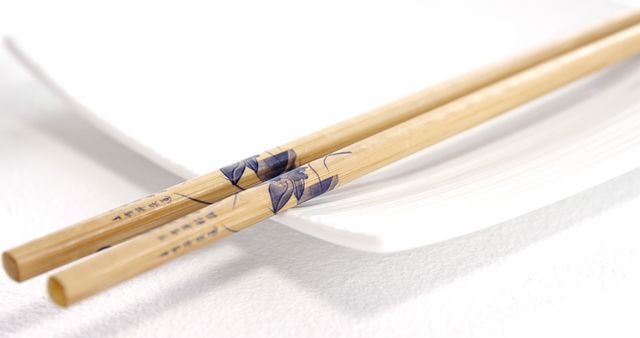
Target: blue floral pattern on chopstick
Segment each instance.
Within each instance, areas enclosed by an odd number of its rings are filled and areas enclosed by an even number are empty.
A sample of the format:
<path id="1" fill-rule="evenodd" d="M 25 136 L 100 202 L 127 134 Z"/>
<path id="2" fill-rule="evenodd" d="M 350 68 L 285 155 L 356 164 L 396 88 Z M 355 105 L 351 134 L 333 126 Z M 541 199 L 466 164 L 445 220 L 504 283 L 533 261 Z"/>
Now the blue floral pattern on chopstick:
<path id="1" fill-rule="evenodd" d="M 288 202 L 293 195 L 296 198 L 297 204 L 310 200 L 331 190 L 338 184 L 339 180 L 338 175 L 334 175 L 324 179 L 323 180 L 310 163 L 302 167 L 294 169 L 279 176 L 269 181 L 268 191 L 270 196 L 272 207 L 272 213 L 277 214 Z M 308 180 L 307 170 L 311 170 L 318 178 L 318 182 L 305 187 L 305 180 Z M 323 160 L 323 164 L 328 171 L 329 169 L 325 160 L 330 156 L 351 154 L 349 152 L 328 154 Z"/>
<path id="2" fill-rule="evenodd" d="M 274 154 L 269 153 L 267 157 L 261 160 L 258 160 L 259 155 L 253 156 L 219 169 L 232 184 L 244 191 L 244 187 L 239 186 L 239 182 L 245 172 L 245 169 L 248 168 L 263 182 L 267 181 L 282 174 L 295 167 L 296 153 L 292 149 Z"/>
<path id="3" fill-rule="evenodd" d="M 233 185 L 237 185 L 237 184 L 244 173 L 246 167 L 248 167 L 256 173 L 258 169 L 257 159 L 258 155 L 253 156 L 235 163 L 224 167 L 220 169 L 221 171 Z"/>

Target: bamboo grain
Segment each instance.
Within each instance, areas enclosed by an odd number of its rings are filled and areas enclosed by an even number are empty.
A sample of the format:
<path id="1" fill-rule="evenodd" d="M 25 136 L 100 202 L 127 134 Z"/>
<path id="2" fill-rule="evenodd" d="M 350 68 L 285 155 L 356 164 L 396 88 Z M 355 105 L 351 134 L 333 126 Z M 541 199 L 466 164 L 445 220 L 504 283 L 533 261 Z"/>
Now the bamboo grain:
<path id="1" fill-rule="evenodd" d="M 271 178 L 377 133 L 523 70 L 640 22 L 640 10 L 629 10 L 575 34 L 562 37 L 548 44 L 490 66 L 476 70 L 366 113 L 344 121 L 261 154 L 238 162 L 210 173 L 184 182 L 160 192 L 111 210 L 11 249 L 3 253 L 3 265 L 7 274 L 16 281 L 22 281 L 108 247 L 172 220 L 176 219 Z"/>
<path id="2" fill-rule="evenodd" d="M 268 218 L 398 160 L 451 136 L 457 134 L 588 74 L 640 52 L 640 23 L 627 29 L 512 76 L 445 105 L 318 159 L 254 187 L 241 192 L 153 230 L 52 276 L 48 284 L 50 296 L 58 305 L 67 306 L 123 281 L 234 233 L 264 219 Z"/>

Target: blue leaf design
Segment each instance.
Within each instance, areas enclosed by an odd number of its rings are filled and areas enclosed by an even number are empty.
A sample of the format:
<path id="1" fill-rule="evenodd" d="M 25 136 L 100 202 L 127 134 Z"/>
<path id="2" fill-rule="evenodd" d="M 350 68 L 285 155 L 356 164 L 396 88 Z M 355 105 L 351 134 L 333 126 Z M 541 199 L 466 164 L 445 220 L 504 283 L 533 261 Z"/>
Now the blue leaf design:
<path id="1" fill-rule="evenodd" d="M 304 180 L 308 178 L 308 176 L 305 172 L 306 168 L 302 167 L 303 168 L 297 168 L 283 174 L 273 179 L 273 181 L 285 180 L 290 180 L 294 187 L 294 192 L 295 198 L 299 200 L 303 194 L 305 185 Z"/>
<path id="2" fill-rule="evenodd" d="M 306 167 L 301 167 L 292 170 L 281 175 L 275 178 L 274 181 L 277 181 L 283 179 L 289 179 L 294 181 L 299 180 L 303 180 L 308 178 L 308 175 L 305 173 Z"/>
<path id="3" fill-rule="evenodd" d="M 244 172 L 246 167 L 248 167 L 255 172 L 257 172 L 258 164 L 257 159 L 258 155 L 253 156 L 235 163 L 224 167 L 220 169 L 223 174 L 227 177 L 232 184 L 237 185 L 242 176 Z"/>
<path id="4" fill-rule="evenodd" d="M 296 181 L 293 181 L 294 187 L 294 195 L 298 201 L 302 196 L 304 191 L 305 185 L 304 180 L 300 180 Z"/>
<path id="5" fill-rule="evenodd" d="M 258 161 L 258 169 L 256 173 L 260 180 L 264 182 L 269 180 L 282 174 L 291 169 L 295 166 L 296 153 L 292 150 L 288 150 L 273 155 L 266 158 L 264 160 Z"/>
<path id="6" fill-rule="evenodd" d="M 270 180 L 268 189 L 272 204 L 272 210 L 274 214 L 283 208 L 293 195 L 295 196 L 298 204 L 302 203 L 325 193 L 335 188 L 339 181 L 338 174 L 321 180 L 320 174 L 309 164 L 302 167 L 293 169 L 278 176 Z M 305 182 L 309 177 L 305 170 L 310 169 L 317 175 L 318 182 L 305 187 Z M 323 161 L 325 168 L 329 171 L 326 160 L 329 156 L 352 154 L 350 152 L 340 152 L 327 155 Z M 281 153 L 271 158 L 282 160 L 284 157 Z M 295 152 L 291 151 L 294 157 L 294 161 L 288 162 L 287 167 L 292 165 L 295 161 Z M 276 162 L 268 162 L 272 164 Z"/>
<path id="7" fill-rule="evenodd" d="M 272 206 L 272 210 L 274 214 L 278 212 L 281 208 L 285 206 L 293 194 L 294 188 L 292 181 L 287 179 L 287 180 L 270 181 L 268 190 L 270 195 Z"/>
<path id="8" fill-rule="evenodd" d="M 287 150 L 267 157 L 263 160 L 258 160 L 259 155 L 256 155 L 227 166 L 220 168 L 221 172 L 227 177 L 232 184 L 237 186 L 247 167 L 255 173 L 262 182 L 267 181 L 282 174 L 295 167 L 296 153 L 292 150 Z"/>
<path id="9" fill-rule="evenodd" d="M 252 170 L 253 171 L 257 173 L 258 169 L 258 163 L 257 159 L 258 155 L 255 155 L 244 160 L 246 164 L 246 166 Z"/>
<path id="10" fill-rule="evenodd" d="M 236 185 L 242 176 L 242 173 L 243 175 L 245 169 L 245 165 L 244 161 L 241 161 L 224 167 L 220 169 L 223 174 L 227 177 L 232 184 Z"/>
<path id="11" fill-rule="evenodd" d="M 298 204 L 302 203 L 314 198 L 327 192 L 333 189 L 337 185 L 339 180 L 337 175 L 335 175 L 320 181 L 306 188 L 302 197 L 298 199 Z"/>

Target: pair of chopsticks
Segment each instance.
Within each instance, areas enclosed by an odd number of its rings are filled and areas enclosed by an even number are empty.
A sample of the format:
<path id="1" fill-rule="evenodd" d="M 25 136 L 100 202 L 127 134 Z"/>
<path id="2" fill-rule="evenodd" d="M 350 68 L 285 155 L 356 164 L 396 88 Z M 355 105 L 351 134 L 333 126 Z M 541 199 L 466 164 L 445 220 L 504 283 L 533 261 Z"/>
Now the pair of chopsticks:
<path id="1" fill-rule="evenodd" d="M 107 250 L 50 277 L 48 285 L 50 295 L 57 304 L 67 306 L 116 284 L 295 206 L 476 125 L 595 71 L 640 52 L 640 11 L 629 11 L 576 34 L 559 39 L 547 45 L 497 64 L 466 74 L 372 111 L 345 121 L 256 156 L 250 157 L 211 173 L 182 183 L 4 252 L 3 264 L 8 275 L 19 282 L 126 240 L 123 244 Z"/>

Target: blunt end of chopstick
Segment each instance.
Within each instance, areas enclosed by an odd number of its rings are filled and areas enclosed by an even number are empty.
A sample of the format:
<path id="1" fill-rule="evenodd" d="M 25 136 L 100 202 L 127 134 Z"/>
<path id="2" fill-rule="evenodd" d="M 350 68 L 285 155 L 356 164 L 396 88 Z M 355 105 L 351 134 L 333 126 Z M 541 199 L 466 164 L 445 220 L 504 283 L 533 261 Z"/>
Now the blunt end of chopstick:
<path id="1" fill-rule="evenodd" d="M 12 256 L 10 252 L 7 251 L 2 254 L 3 267 L 7 275 L 15 281 L 20 282 L 24 280 L 23 276 L 21 276 L 20 271 L 16 259 Z"/>
<path id="2" fill-rule="evenodd" d="M 47 287 L 49 295 L 53 302 L 58 305 L 62 307 L 69 307 L 69 302 L 63 284 L 54 276 L 49 278 Z"/>

